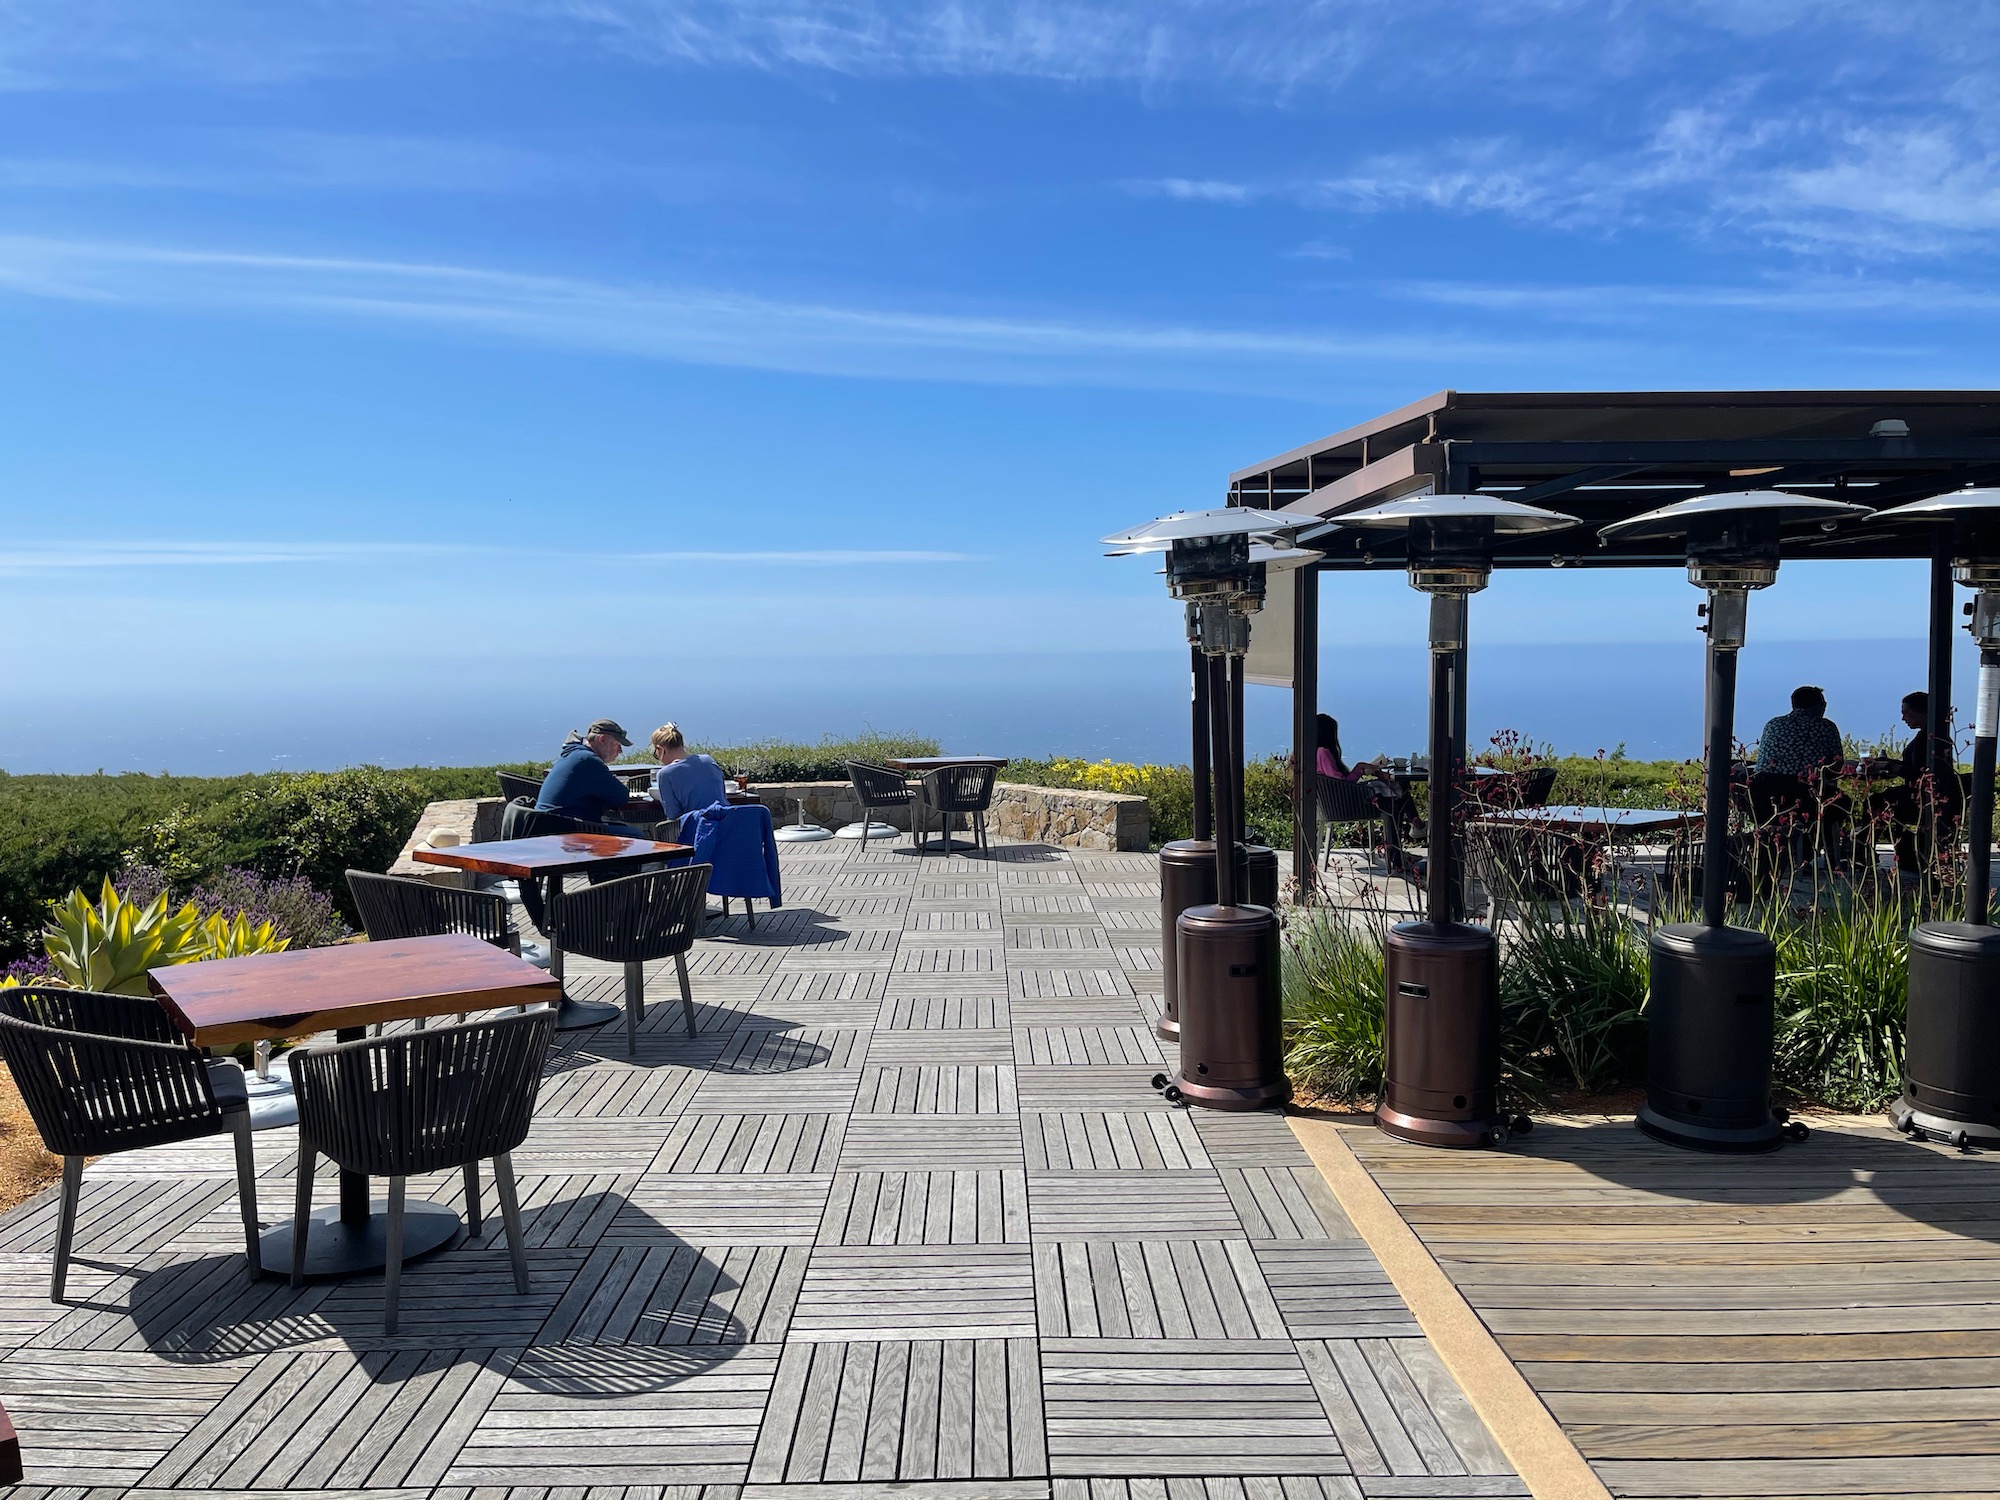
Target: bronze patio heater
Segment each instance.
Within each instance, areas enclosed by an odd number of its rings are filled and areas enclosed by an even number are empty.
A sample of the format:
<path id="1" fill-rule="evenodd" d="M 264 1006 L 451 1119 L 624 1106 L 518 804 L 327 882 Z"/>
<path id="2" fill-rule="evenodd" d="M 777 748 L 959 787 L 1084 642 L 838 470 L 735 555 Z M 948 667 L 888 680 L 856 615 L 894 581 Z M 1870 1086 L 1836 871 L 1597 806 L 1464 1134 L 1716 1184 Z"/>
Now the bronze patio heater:
<path id="1" fill-rule="evenodd" d="M 1216 846 L 1212 834 L 1213 757 L 1209 719 L 1211 695 L 1231 690 L 1222 673 L 1225 657 L 1204 655 L 1200 638 L 1201 606 L 1186 604 L 1187 637 L 1190 645 L 1191 703 L 1192 837 L 1166 843 L 1161 849 L 1162 1012 L 1154 1028 L 1161 1040 L 1179 1041 L 1180 1011 L 1176 944 L 1172 939 L 1181 913 L 1192 906 L 1212 904 L 1217 898 L 1214 876 Z M 1278 866 L 1275 850 L 1260 844 L 1240 844 L 1237 849 L 1238 885 L 1252 905 L 1277 906 Z M 1298 567 L 1322 555 L 1301 549 L 1278 547 L 1252 541 L 1251 562 L 1271 571 Z M 1239 738 L 1242 731 L 1242 683 L 1238 679 L 1231 702 L 1231 719 Z M 1240 747 L 1222 752 L 1221 764 L 1243 763 Z M 1239 807 L 1243 800 L 1240 781 L 1235 792 Z"/>
<path id="2" fill-rule="evenodd" d="M 1889 1112 L 1894 1124 L 1912 1137 L 1971 1147 L 2000 1145 L 2000 929 L 1989 924 L 1996 730 L 2000 730 L 2000 488 L 1961 491 L 1877 513 L 1876 519 L 1951 525 L 1953 573 L 1958 582 L 1975 590 L 1968 628 L 1980 649 L 1972 776 L 1966 803 L 1965 911 L 1961 922 L 1924 922 L 1910 934 L 1904 1090 Z"/>
<path id="3" fill-rule="evenodd" d="M 1458 780 L 1452 724 L 1458 657 L 1465 643 L 1469 597 L 1488 586 L 1496 538 L 1559 530 L 1579 523 L 1572 517 L 1485 495 L 1448 493 L 1396 500 L 1334 518 L 1341 526 L 1406 533 L 1409 583 L 1430 597 L 1430 828 L 1424 919 L 1395 925 L 1385 943 L 1385 1048 L 1383 1093 L 1376 1112 L 1377 1127 L 1396 1138 L 1448 1149 L 1506 1145 L 1511 1133 L 1532 1128 L 1526 1115 L 1510 1119 L 1499 1109 L 1499 1010 L 1496 939 L 1490 929 L 1451 919 L 1458 876 L 1453 820 Z"/>
<path id="4" fill-rule="evenodd" d="M 1729 820 L 1737 656 L 1746 639 L 1748 595 L 1776 581 L 1783 532 L 1811 527 L 1830 530 L 1843 518 L 1870 515 L 1867 507 L 1767 490 L 1700 495 L 1601 529 L 1602 541 L 1683 538 L 1689 582 L 1707 591 L 1705 729 L 1706 760 L 1701 922 L 1659 926 L 1651 937 L 1647 1099 L 1638 1112 L 1637 1127 L 1659 1140 L 1689 1149 L 1738 1153 L 1774 1150 L 1786 1139 L 1805 1140 L 1807 1129 L 1771 1108 L 1776 950 L 1765 934 L 1725 923 L 1730 874 Z"/>
<path id="5" fill-rule="evenodd" d="M 1252 537 L 1318 524 L 1318 519 L 1234 507 L 1208 512 L 1182 513 L 1103 539 L 1114 555 L 1165 550 L 1170 593 L 1190 606 L 1191 639 L 1204 659 L 1197 683 L 1206 677 L 1207 732 L 1213 771 L 1213 837 L 1208 855 L 1214 900 L 1200 901 L 1199 851 L 1184 851 L 1162 864 L 1163 922 L 1168 915 L 1168 884 L 1192 904 L 1174 913 L 1172 929 L 1163 928 L 1163 943 L 1175 945 L 1172 973 L 1182 1060 L 1178 1082 L 1155 1078 L 1176 1100 L 1218 1109 L 1256 1109 L 1285 1102 L 1291 1091 L 1282 1069 L 1279 928 L 1274 910 L 1247 900 L 1242 830 L 1241 678 L 1251 615 L 1262 607 L 1267 567 L 1310 561 L 1318 555 L 1283 548 L 1253 556 Z"/>

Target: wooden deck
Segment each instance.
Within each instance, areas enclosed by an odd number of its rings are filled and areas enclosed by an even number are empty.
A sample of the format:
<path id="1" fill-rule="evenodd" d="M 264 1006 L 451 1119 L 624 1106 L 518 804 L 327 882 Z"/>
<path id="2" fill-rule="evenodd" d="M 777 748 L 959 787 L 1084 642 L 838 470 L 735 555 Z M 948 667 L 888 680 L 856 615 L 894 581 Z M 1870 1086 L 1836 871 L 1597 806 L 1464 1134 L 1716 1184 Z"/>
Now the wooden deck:
<path id="1" fill-rule="evenodd" d="M 1166 1107 L 1146 1082 L 1168 1060 L 1153 1037 L 1160 941 L 1154 858 L 997 845 L 991 861 L 834 844 L 785 849 L 785 909 L 716 923 L 692 960 L 700 1036 L 685 1037 L 669 966 L 657 977 L 636 1063 L 624 1060 L 622 1028 L 551 1064 L 534 1133 L 518 1156 L 533 1286 L 514 1294 L 497 1230 L 410 1268 L 398 1337 L 381 1335 L 379 1278 L 303 1288 L 244 1281 L 225 1142 L 112 1158 L 88 1170 L 68 1307 L 45 1301 L 54 1204 L 46 1196 L 0 1220 L 0 1393 L 21 1429 L 29 1480 L 9 1500 L 167 1491 L 487 1500 L 722 1500 L 894 1495 L 1039 1500 L 1462 1498 L 1526 1493 L 1280 1117 L 1191 1114 Z M 283 1130 L 257 1137 L 265 1218 L 287 1210 L 294 1151 Z M 617 999 L 616 975 L 575 962 L 578 990 Z M 439 1177 L 418 1190 L 455 1203 L 459 1184 Z"/>
<path id="2" fill-rule="evenodd" d="M 1452 1154 L 1405 1146 L 1363 1127 L 1343 1136 L 1614 1494 L 1649 1497 L 1870 1495 L 1913 1499 L 2000 1494 L 2000 1160 L 1911 1145 L 1887 1130 L 1853 1122 L 1766 1157 L 1718 1159 L 1664 1147 L 1622 1122 L 1585 1126 L 1544 1125 L 1506 1154 Z"/>

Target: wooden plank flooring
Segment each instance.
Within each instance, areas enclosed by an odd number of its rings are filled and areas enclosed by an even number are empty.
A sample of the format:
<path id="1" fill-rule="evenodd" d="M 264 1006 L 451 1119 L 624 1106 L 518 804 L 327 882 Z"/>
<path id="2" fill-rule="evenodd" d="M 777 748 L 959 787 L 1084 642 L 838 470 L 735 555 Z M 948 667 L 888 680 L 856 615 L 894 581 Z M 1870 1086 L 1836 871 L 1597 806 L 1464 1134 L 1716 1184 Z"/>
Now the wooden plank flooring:
<path id="1" fill-rule="evenodd" d="M 2000 1495 L 2000 1160 L 1911 1145 L 1886 1129 L 1853 1124 L 1815 1130 L 1809 1142 L 1751 1159 L 1699 1156 L 1654 1143 L 1625 1124 L 1544 1125 L 1503 1154 L 1424 1151 L 1358 1127 L 1343 1136 L 1615 1495 L 1639 1496 Z"/>
<path id="2" fill-rule="evenodd" d="M 515 1295 L 498 1229 L 407 1268 L 400 1334 L 382 1336 L 380 1278 L 302 1289 L 243 1278 L 227 1142 L 116 1158 L 88 1170 L 68 1306 L 44 1300 L 54 1202 L 46 1196 L 0 1219 L 0 1392 L 22 1432 L 30 1479 L 7 1500 L 111 1500 L 175 1490 L 252 1500 L 305 1495 L 431 1500 L 830 1500 L 895 1493 L 925 1500 L 1444 1500 L 1525 1493 L 1279 1116 L 1208 1116 L 1172 1109 L 1149 1085 L 1173 1057 L 1153 1036 L 1159 949 L 1155 858 L 998 845 L 991 860 L 832 844 L 784 850 L 785 909 L 712 922 L 691 963 L 699 1034 L 685 1033 L 670 965 L 658 966 L 634 1061 L 617 1026 L 552 1058 L 531 1138 L 517 1155 L 532 1287 Z M 295 1149 L 283 1130 L 256 1139 L 266 1218 L 289 1206 Z M 572 988 L 616 1002 L 620 975 L 573 959 Z M 417 1195 L 461 1207 L 463 1186 L 449 1173 L 414 1185 Z"/>

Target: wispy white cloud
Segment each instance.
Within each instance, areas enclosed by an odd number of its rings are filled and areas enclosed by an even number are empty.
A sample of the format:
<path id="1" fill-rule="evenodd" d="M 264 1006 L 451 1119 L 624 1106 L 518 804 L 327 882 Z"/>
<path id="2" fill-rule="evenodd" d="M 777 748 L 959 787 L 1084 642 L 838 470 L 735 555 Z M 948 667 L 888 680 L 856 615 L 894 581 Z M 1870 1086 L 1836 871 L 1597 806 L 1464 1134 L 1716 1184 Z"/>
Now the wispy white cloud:
<path id="1" fill-rule="evenodd" d="M 1517 359 L 1525 346 L 1518 339 L 1482 341 L 1421 329 L 1390 335 L 936 312 L 775 299 L 702 288 L 604 282 L 455 265 L 194 249 L 131 243 L 0 236 L 0 292 L 145 308 L 256 313 L 365 322 L 633 357 L 823 374 L 1012 383 L 1088 383 L 1209 389 L 1223 379 L 1237 387 L 1246 368 L 1275 380 L 1360 367 L 1370 362 Z"/>
<path id="2" fill-rule="evenodd" d="M 981 555 L 957 551 L 876 549 L 670 550 L 620 552 L 611 558 L 600 552 L 581 553 L 535 547 L 505 547 L 424 542 L 357 542 L 240 539 L 224 541 L 43 542 L 11 546 L 0 552 L 0 576 L 23 576 L 43 572 L 175 568 L 380 564 L 393 560 L 476 556 L 488 563 L 509 558 L 523 561 L 588 560 L 602 569 L 626 564 L 717 563 L 785 567 L 848 567 L 866 565 L 953 564 L 979 562 Z"/>

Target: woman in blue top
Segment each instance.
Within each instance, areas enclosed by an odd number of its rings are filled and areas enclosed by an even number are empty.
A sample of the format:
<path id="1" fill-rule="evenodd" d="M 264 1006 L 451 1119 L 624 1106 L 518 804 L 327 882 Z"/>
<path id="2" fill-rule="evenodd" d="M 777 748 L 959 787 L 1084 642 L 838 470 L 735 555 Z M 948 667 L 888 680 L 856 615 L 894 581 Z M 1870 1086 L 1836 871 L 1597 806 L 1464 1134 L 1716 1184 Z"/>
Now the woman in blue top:
<path id="1" fill-rule="evenodd" d="M 673 820 L 690 811 L 699 811 L 726 799 L 725 778 L 717 763 L 705 754 L 690 755 L 686 749 L 684 737 L 677 725 L 668 722 L 651 734 L 651 747 L 660 767 L 653 773 L 652 790 L 661 807 L 663 819 Z"/>

